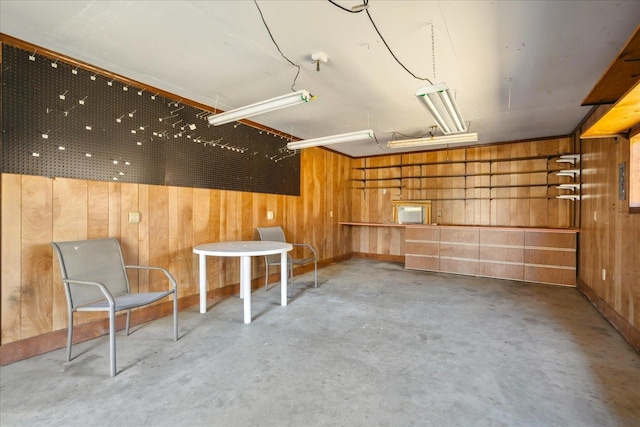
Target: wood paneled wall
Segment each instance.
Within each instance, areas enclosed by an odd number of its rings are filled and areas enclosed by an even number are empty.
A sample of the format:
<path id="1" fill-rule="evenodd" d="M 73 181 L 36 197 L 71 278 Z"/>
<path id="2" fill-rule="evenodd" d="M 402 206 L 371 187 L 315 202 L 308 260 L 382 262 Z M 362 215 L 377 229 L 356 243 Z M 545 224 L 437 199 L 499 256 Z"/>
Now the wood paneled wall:
<path id="1" fill-rule="evenodd" d="M 92 181 L 7 174 L 2 174 L 1 263 L 1 346 L 66 328 L 66 303 L 58 266 L 49 242 L 113 236 L 120 240 L 126 262 L 132 264 L 157 265 L 169 269 L 179 283 L 178 298 L 183 299 L 198 294 L 198 259 L 192 252 L 193 245 L 224 240 L 257 240 L 255 228 L 260 226 L 283 225 L 289 241 L 310 243 L 316 248 L 321 262 L 327 264 L 351 253 L 351 231 L 337 222 L 351 218 L 351 201 L 350 179 L 352 159 L 323 149 L 312 148 L 301 151 L 301 197 L 202 189 Z M 210 258 L 208 262 L 209 290 L 239 283 L 238 260 L 229 258 L 222 259 Z M 144 272 L 130 276 L 133 289 L 148 290 L 148 278 Z M 263 260 L 253 259 L 253 278 L 264 277 Z M 98 319 L 102 314 L 84 314 L 75 317 L 78 324 Z M 128 212 L 141 212 L 141 223 L 128 224 Z M 267 210 L 275 213 L 274 220 L 267 220 Z"/>
<path id="2" fill-rule="evenodd" d="M 622 137 L 601 139 L 588 139 L 582 141 L 582 212 L 580 218 L 578 280 L 578 286 L 596 306 L 618 329 L 635 348 L 640 352 L 640 214 L 629 214 L 628 200 L 618 200 L 618 165 L 625 161 L 629 169 L 629 139 Z M 579 129 L 587 129 L 599 115 L 598 109 Z M 627 189 L 630 182 L 627 174 Z"/>
<path id="3" fill-rule="evenodd" d="M 360 168 L 371 168 L 366 171 L 368 182 L 354 181 L 352 190 L 353 212 L 351 222 L 383 223 L 392 221 L 392 201 L 400 199 L 407 200 L 432 200 L 432 217 L 429 222 L 445 225 L 477 225 L 564 228 L 574 226 L 574 210 L 576 206 L 572 201 L 555 199 L 558 192 L 554 185 L 526 187 L 530 184 L 559 183 L 559 178 L 550 173 L 523 174 L 518 172 L 551 169 L 558 167 L 550 164 L 556 160 L 536 159 L 489 163 L 496 159 L 510 159 L 565 154 L 577 152 L 573 137 L 563 137 L 457 149 L 439 150 L 409 154 L 354 159 L 353 179 L 363 179 L 364 173 Z M 353 252 L 386 255 L 404 255 L 404 230 L 390 227 L 373 227 L 355 226 L 353 232 Z M 408 178 L 393 180 L 374 180 L 396 177 L 416 176 L 423 174 L 430 178 Z M 420 163 L 431 164 L 426 166 L 385 167 Z M 500 175 L 486 176 L 487 172 L 499 172 Z M 362 190 L 363 186 L 379 187 Z M 492 186 L 496 188 L 474 188 Z M 453 177 L 446 175 L 463 175 Z"/>

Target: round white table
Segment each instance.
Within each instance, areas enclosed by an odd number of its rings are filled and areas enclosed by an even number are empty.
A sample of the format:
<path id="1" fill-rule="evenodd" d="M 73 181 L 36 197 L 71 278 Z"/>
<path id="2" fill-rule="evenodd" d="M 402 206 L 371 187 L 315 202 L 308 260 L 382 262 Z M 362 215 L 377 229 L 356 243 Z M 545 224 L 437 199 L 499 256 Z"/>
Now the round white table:
<path id="1" fill-rule="evenodd" d="M 251 323 L 251 257 L 277 254 L 281 254 L 281 306 L 287 306 L 287 252 L 292 250 L 293 246 L 289 243 L 268 241 L 230 241 L 204 244 L 193 247 L 193 252 L 199 255 L 199 277 L 200 313 L 206 313 L 207 280 L 206 275 L 206 256 L 235 257 L 240 257 L 240 297 L 244 299 L 244 324 Z"/>

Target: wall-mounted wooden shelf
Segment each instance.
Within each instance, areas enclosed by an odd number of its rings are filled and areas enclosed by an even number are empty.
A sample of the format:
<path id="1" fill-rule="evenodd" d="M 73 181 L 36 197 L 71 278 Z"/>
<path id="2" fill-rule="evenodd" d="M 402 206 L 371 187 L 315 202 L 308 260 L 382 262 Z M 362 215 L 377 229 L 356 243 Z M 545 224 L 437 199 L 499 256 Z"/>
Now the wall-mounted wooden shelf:
<path id="1" fill-rule="evenodd" d="M 397 189 L 402 190 L 403 188 L 406 189 L 406 187 L 400 186 L 368 186 L 366 187 L 352 187 L 352 189 L 365 190 L 385 189 Z"/>
<path id="2" fill-rule="evenodd" d="M 412 162 L 390 165 L 379 165 L 352 168 L 362 177 L 352 177 L 351 181 L 363 184 L 352 188 L 360 190 L 370 190 L 387 189 L 421 191 L 490 190 L 483 198 L 474 193 L 469 197 L 427 197 L 431 200 L 438 201 L 473 200 L 485 200 L 544 199 L 549 200 L 553 198 L 579 200 L 574 197 L 558 197 L 554 194 L 548 194 L 548 188 L 553 187 L 559 190 L 570 190 L 574 192 L 580 187 L 574 180 L 581 173 L 579 168 L 563 168 L 563 164 L 575 165 L 580 159 L 580 154 L 560 154 L 554 155 L 523 156 L 508 158 L 481 159 L 423 162 Z M 499 197 L 491 190 L 498 189 L 546 189 L 545 194 L 533 196 L 525 194 L 518 196 Z M 566 183 L 561 181 L 559 177 L 571 177 L 574 182 Z M 383 176 L 377 176 L 376 171 L 384 171 Z M 443 185 L 443 182 L 450 182 L 453 186 Z M 444 166 L 451 166 L 445 170 L 440 173 Z M 511 161 L 512 167 L 504 164 Z M 550 180 L 550 175 L 559 178 Z M 509 177 L 519 177 L 514 180 L 509 180 Z M 439 180 L 435 182 L 423 182 Z"/>
<path id="3" fill-rule="evenodd" d="M 541 187 L 548 187 L 554 184 L 543 183 L 545 184 L 520 184 L 498 185 L 477 186 L 473 187 L 466 187 L 466 189 L 481 189 L 504 188 L 518 188 Z"/>
<path id="4" fill-rule="evenodd" d="M 535 170 L 531 171 L 511 172 L 499 172 L 454 174 L 440 175 L 405 175 L 401 177 L 368 178 L 352 178 L 351 181 L 358 182 L 376 181 L 377 182 L 398 180 L 421 179 L 436 179 L 459 178 L 486 177 L 512 175 L 523 175 L 532 174 L 553 173 L 558 171 L 552 170 L 553 171 L 545 170 Z M 463 187 L 467 189 L 471 187 Z"/>
<path id="5" fill-rule="evenodd" d="M 405 178 L 399 177 L 390 177 L 388 178 L 382 178 L 366 179 L 362 179 L 352 178 L 351 181 L 386 181 L 401 180 Z"/>
<path id="6" fill-rule="evenodd" d="M 549 160 L 561 157 L 565 155 L 540 155 L 536 156 L 524 156 L 508 158 L 480 159 L 460 160 L 425 162 L 419 162 L 405 163 L 397 165 L 371 166 L 363 167 L 354 167 L 353 170 L 369 170 L 384 169 L 408 167 L 423 166 L 451 165 L 456 164 L 488 163 L 510 162 L 517 161 L 540 160 L 544 159 Z"/>
<path id="7" fill-rule="evenodd" d="M 358 226 L 381 227 L 396 227 L 405 228 L 407 224 L 387 223 L 383 223 L 361 222 L 357 222 L 341 221 L 337 224 L 344 225 Z"/>

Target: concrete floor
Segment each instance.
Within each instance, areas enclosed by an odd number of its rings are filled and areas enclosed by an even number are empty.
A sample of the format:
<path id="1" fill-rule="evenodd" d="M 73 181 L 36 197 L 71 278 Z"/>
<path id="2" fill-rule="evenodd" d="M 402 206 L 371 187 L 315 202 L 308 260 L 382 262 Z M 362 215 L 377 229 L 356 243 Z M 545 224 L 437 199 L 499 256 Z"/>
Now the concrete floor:
<path id="1" fill-rule="evenodd" d="M 195 307 L 180 313 L 180 341 L 172 342 L 170 317 L 139 326 L 130 337 L 118 336 L 118 376 L 109 378 L 107 336 L 74 346 L 75 359 L 66 364 L 63 349 L 0 368 L 1 426 L 85 426 L 89 425 L 146 426 L 430 426 L 640 426 L 640 357 L 575 289 L 405 270 L 396 264 L 356 259 L 320 270 L 320 287 L 313 289 L 311 273 L 296 278 L 295 296 L 287 307 L 279 306 L 279 286 L 265 293 L 262 289 L 253 292 L 253 324 L 242 324 L 242 302 L 235 296 L 218 303 L 202 316 Z"/>

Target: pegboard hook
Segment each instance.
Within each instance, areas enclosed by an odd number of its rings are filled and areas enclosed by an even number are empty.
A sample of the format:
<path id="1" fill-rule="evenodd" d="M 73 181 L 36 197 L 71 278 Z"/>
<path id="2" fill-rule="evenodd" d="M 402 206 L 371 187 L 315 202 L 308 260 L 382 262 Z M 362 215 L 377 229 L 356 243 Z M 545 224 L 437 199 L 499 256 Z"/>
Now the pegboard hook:
<path id="1" fill-rule="evenodd" d="M 171 115 L 163 118 L 159 118 L 160 123 L 161 122 L 171 118 L 177 117 L 177 115 Z"/>

